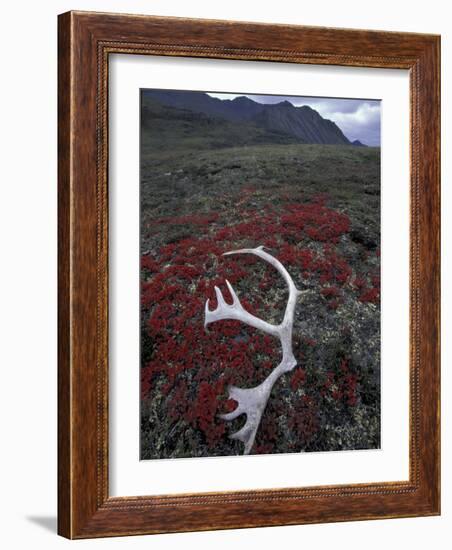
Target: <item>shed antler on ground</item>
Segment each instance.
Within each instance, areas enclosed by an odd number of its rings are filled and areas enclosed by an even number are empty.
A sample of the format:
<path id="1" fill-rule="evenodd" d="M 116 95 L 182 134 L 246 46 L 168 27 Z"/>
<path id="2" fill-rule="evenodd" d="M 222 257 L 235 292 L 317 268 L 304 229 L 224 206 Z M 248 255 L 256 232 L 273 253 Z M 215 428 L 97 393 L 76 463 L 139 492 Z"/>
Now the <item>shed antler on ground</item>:
<path id="1" fill-rule="evenodd" d="M 231 305 L 226 303 L 220 289 L 216 286 L 217 308 L 211 312 L 209 308 L 209 300 L 206 301 L 205 310 L 205 326 L 213 322 L 223 320 L 237 320 L 271 335 L 279 338 L 282 348 L 282 359 L 279 364 L 262 383 L 255 387 L 246 389 L 232 386 L 228 389 L 230 398 L 238 402 L 237 407 L 231 412 L 220 416 L 225 420 L 232 420 L 245 413 L 247 417 L 244 427 L 229 437 L 242 441 L 245 447 L 244 454 L 249 454 L 253 446 L 257 430 L 273 386 L 281 375 L 294 369 L 297 364 L 292 348 L 292 337 L 295 308 L 298 296 L 304 292 L 297 289 L 289 273 L 279 260 L 263 250 L 263 245 L 253 249 L 242 249 L 229 252 L 222 255 L 245 254 L 251 254 L 256 255 L 270 264 L 282 275 L 288 286 L 289 295 L 283 320 L 279 325 L 273 325 L 251 314 L 245 310 L 230 283 L 225 280 L 233 301 Z"/>

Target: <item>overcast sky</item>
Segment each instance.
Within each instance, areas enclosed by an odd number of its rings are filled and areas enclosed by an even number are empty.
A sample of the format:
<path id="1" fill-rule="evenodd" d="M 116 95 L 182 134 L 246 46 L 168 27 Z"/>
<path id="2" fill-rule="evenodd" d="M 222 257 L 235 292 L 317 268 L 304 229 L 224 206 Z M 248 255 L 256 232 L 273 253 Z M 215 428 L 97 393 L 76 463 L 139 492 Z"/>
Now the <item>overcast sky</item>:
<path id="1" fill-rule="evenodd" d="M 278 103 L 285 100 L 290 102 L 295 106 L 307 105 L 319 112 L 322 117 L 329 119 L 335 122 L 343 132 L 349 140 L 353 141 L 357 139 L 363 143 L 370 146 L 380 146 L 380 109 L 381 103 L 379 100 L 365 99 L 348 99 L 293 96 L 258 95 L 241 94 L 209 93 L 209 95 L 222 99 L 232 99 L 241 95 L 245 95 L 256 102 L 263 103 Z"/>

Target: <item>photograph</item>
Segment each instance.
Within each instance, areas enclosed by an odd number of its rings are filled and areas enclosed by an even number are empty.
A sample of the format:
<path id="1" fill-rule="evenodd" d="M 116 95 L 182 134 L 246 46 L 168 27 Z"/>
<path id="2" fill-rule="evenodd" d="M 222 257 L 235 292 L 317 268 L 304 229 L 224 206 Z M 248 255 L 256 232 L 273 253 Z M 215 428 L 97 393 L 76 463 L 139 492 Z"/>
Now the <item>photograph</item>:
<path id="1" fill-rule="evenodd" d="M 381 444 L 380 291 L 381 176 L 380 149 L 381 101 L 377 98 L 351 98 L 262 95 L 239 92 L 140 89 L 140 258 L 136 261 L 140 285 L 140 460 L 379 449 Z"/>

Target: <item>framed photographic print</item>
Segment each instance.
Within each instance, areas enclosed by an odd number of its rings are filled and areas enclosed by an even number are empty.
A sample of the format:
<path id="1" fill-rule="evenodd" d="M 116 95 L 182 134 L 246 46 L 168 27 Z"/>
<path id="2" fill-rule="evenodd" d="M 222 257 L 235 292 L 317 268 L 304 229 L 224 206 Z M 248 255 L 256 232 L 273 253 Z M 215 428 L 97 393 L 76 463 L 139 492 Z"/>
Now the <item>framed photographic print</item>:
<path id="1" fill-rule="evenodd" d="M 439 513 L 439 36 L 81 12 L 70 12 L 59 16 L 59 534 L 76 538 L 432 515 Z"/>

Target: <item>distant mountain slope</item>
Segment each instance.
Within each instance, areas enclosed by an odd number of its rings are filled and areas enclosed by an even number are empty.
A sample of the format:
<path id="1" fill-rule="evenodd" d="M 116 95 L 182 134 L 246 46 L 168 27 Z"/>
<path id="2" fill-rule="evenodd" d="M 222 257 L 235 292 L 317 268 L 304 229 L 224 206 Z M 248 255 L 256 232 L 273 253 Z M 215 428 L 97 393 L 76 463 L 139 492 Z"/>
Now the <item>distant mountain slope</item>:
<path id="1" fill-rule="evenodd" d="M 257 125 L 251 121 L 236 122 L 220 117 L 209 116 L 203 113 L 164 105 L 147 95 L 142 97 L 141 119 L 143 151 L 150 147 L 151 149 L 165 151 L 210 149 L 248 145 L 273 144 L 292 144 L 301 142 L 297 138 L 281 131 L 268 129 Z"/>
<path id="2" fill-rule="evenodd" d="M 352 145 L 362 147 L 367 147 L 366 145 L 359 140 L 354 140 L 352 143 Z"/>
<path id="3" fill-rule="evenodd" d="M 163 104 L 168 106 L 190 110 L 190 111 L 203 113 L 209 116 L 220 117 L 232 121 L 245 121 L 250 119 L 262 110 L 263 105 L 243 96 L 232 100 L 221 100 L 210 96 L 206 93 L 189 91 L 155 90 L 143 90 L 143 98 L 151 98 Z"/>
<path id="4" fill-rule="evenodd" d="M 349 141 L 335 123 L 322 117 L 318 112 L 308 106 L 295 107 L 290 103 L 285 101 L 277 104 L 271 104 L 265 105 L 261 112 L 251 119 L 259 125 L 269 129 L 278 130 L 294 136 L 306 143 L 321 144 L 349 144 Z"/>
<path id="5" fill-rule="evenodd" d="M 220 100 L 202 92 L 155 90 L 144 90 L 143 98 L 152 99 L 164 105 L 199 113 L 212 117 L 218 117 L 233 122 L 249 122 L 268 131 L 282 133 L 304 143 L 331 144 L 350 144 L 350 142 L 337 125 L 333 122 L 324 118 L 316 111 L 308 106 L 296 107 L 287 101 L 276 104 L 260 104 L 244 96 L 238 97 L 232 100 Z"/>

